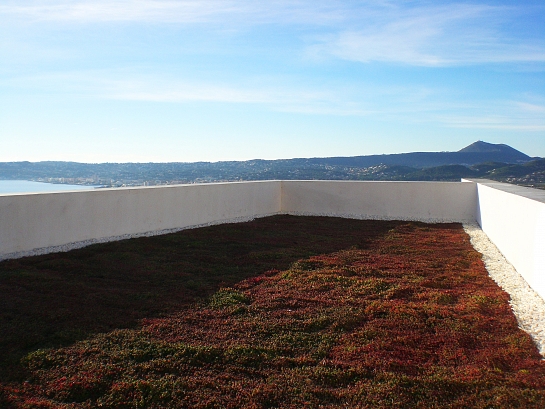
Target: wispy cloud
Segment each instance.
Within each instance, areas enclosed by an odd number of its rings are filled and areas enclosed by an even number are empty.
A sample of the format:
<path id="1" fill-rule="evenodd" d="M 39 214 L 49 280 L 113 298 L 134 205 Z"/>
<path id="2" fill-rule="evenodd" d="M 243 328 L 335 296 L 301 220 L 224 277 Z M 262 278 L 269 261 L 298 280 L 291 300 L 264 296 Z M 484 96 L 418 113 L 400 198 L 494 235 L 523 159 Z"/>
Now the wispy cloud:
<path id="1" fill-rule="evenodd" d="M 228 12 L 233 12 L 233 2 L 213 0 L 203 1 L 155 1 L 151 0 L 133 1 L 127 0 L 99 1 L 51 1 L 38 4 L 21 2 L 17 4 L 0 6 L 0 14 L 17 16 L 37 21 L 66 21 L 89 22 L 120 21 L 169 21 L 187 22 L 204 21 L 212 15 Z"/>
<path id="2" fill-rule="evenodd" d="M 247 25 L 259 23 L 282 22 L 302 22 L 318 24 L 328 21 L 339 20 L 343 14 L 343 7 L 322 0 L 318 0 L 312 4 L 307 1 L 289 1 L 283 0 L 260 2 L 244 0 L 87 0 L 67 1 L 63 0 L 51 0 L 38 3 L 25 1 L 21 1 L 8 5 L 0 5 L 0 15 L 8 15 L 25 18 L 35 21 L 57 21 L 86 23 L 126 21 L 139 22 L 151 22 L 192 23 L 215 22 L 227 23 L 235 21 L 238 23 L 243 22 Z"/>
<path id="3" fill-rule="evenodd" d="M 484 100 L 468 102 L 445 97 L 445 90 L 413 85 L 401 86 L 376 86 L 370 83 L 360 83 L 351 87 L 327 85 L 319 86 L 296 84 L 296 80 L 279 77 L 250 79 L 244 83 L 235 84 L 209 80 L 181 79 L 167 75 L 143 75 L 129 70 L 101 71 L 88 71 L 60 72 L 30 77 L 24 76 L 1 81 L 0 86 L 42 91 L 95 99 L 163 103 L 218 103 L 260 105 L 271 111 L 320 115 L 368 117 L 373 120 L 411 124 L 434 124 L 447 128 L 510 130 L 528 132 L 545 130 L 545 106 L 531 96 L 524 100 Z"/>
<path id="4" fill-rule="evenodd" d="M 492 101 L 483 101 L 479 104 L 474 104 L 470 107 L 440 114 L 436 116 L 438 122 L 442 123 L 446 126 L 451 128 L 478 129 L 485 129 L 526 132 L 537 132 L 545 130 L 545 106 L 526 101 L 514 101 L 494 100 Z"/>
<path id="5" fill-rule="evenodd" d="M 277 105 L 284 104 L 288 101 L 292 104 L 306 104 L 330 99 L 327 93 L 314 90 L 300 90 L 265 87 L 257 88 L 232 86 L 226 85 L 175 81 L 167 84 L 155 81 L 147 82 L 129 82 L 119 81 L 114 83 L 110 83 L 108 89 L 104 89 L 100 97 L 110 99 L 155 102 L 173 102 L 177 103 L 196 102 L 215 102 Z"/>
<path id="6" fill-rule="evenodd" d="M 320 34 L 305 34 L 310 55 L 361 62 L 383 62 L 422 66 L 444 66 L 491 63 L 526 62 L 545 62 L 545 42 L 541 36 L 518 38 L 511 26 L 513 20 L 532 13 L 532 9 L 524 5 L 510 7 L 468 3 L 426 4 L 407 2 L 369 0 L 360 2 L 315 0 L 278 0 L 272 1 L 230 0 L 46 0 L 39 2 L 23 0 L 0 5 L 0 21 L 18 18 L 28 22 L 55 22 L 81 24 L 126 22 L 137 23 L 212 24 L 240 29 L 261 24 L 300 25 L 311 31 L 320 26 Z"/>
<path id="7" fill-rule="evenodd" d="M 210 80 L 182 79 L 167 74 L 157 75 L 140 74 L 132 69 L 122 70 L 96 70 L 57 72 L 31 76 L 16 76 L 0 80 L 0 87 L 31 90 L 36 94 L 54 92 L 58 94 L 82 96 L 88 98 L 129 101 L 179 103 L 202 102 L 210 102 L 244 104 L 264 104 L 272 107 L 299 106 L 310 106 L 316 104 L 332 104 L 342 99 L 331 90 L 300 86 L 296 87 L 289 84 L 279 85 L 280 79 L 276 78 L 252 80 L 248 79 L 247 84 L 238 84 Z"/>
<path id="8" fill-rule="evenodd" d="M 545 105 L 541 105 L 533 103 L 525 102 L 521 102 L 519 101 L 514 103 L 521 111 L 530 113 L 534 114 L 540 114 L 544 115 L 544 119 L 545 117 Z"/>
<path id="9" fill-rule="evenodd" d="M 432 109 L 437 109 L 437 104 L 423 102 L 431 91 L 409 87 L 391 86 L 387 87 L 370 84 L 360 84 L 356 87 L 307 84 L 302 79 L 277 76 L 250 78 L 235 82 L 206 79 L 182 78 L 165 73 L 158 74 L 141 74 L 142 68 L 138 69 L 131 68 L 116 70 L 93 70 L 45 73 L 37 75 L 18 75 L 0 80 L 0 88 L 25 90 L 36 94 L 51 94 L 82 97 L 88 99 L 188 104 L 204 102 L 261 105 L 272 111 L 281 112 L 300 113 L 312 115 L 367 116 L 384 117 L 388 115 L 410 115 L 425 105 Z"/>
<path id="10" fill-rule="evenodd" d="M 378 61 L 420 66 L 444 66 L 489 63 L 522 62 L 545 62 L 545 42 L 541 40 L 523 40 L 515 38 L 512 31 L 502 30 L 502 26 L 508 25 L 512 14 L 518 11 L 513 8 L 468 4 L 451 4 L 447 6 L 405 7 L 396 7 L 377 13 L 372 13 L 355 22 L 347 29 L 332 33 L 319 39 L 312 48 L 312 53 L 331 55 L 342 59 L 367 63 Z"/>
<path id="11" fill-rule="evenodd" d="M 451 117 L 445 119 L 447 126 L 452 128 L 475 129 L 486 129 L 499 130 L 529 132 L 534 132 L 545 131 L 545 124 L 535 124 L 513 123 L 508 122 L 505 118 L 501 117 Z"/>

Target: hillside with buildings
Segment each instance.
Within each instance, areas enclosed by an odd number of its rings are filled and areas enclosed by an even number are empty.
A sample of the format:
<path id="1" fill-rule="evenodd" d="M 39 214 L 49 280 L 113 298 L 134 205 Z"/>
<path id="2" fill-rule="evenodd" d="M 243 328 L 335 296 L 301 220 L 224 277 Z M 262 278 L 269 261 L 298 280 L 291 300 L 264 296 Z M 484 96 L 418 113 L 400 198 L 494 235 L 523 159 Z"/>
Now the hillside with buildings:
<path id="1" fill-rule="evenodd" d="M 538 188 L 545 188 L 545 159 L 531 157 L 509 146 L 478 141 L 456 152 L 417 152 L 396 154 L 347 157 L 281 159 L 277 160 L 260 160 L 186 163 L 182 162 L 160 163 L 101 163 L 97 164 L 53 161 L 41 162 L 0 162 L 0 179 L 30 180 L 57 183 L 95 185 L 106 187 L 139 186 L 230 181 L 283 179 L 288 180 L 377 180 L 408 181 L 456 181 L 462 178 L 484 178 Z"/>

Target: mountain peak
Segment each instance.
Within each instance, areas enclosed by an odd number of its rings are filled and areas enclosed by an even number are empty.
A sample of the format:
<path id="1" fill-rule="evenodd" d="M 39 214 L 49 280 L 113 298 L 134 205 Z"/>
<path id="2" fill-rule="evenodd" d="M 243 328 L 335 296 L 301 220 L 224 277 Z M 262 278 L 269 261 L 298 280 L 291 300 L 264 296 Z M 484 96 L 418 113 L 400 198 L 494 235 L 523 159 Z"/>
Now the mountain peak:
<path id="1" fill-rule="evenodd" d="M 513 153 L 515 152 L 519 154 L 523 153 L 509 146 L 504 144 L 494 144 L 485 142 L 479 140 L 460 150 L 457 152 L 470 152 L 481 153 L 496 152 Z"/>

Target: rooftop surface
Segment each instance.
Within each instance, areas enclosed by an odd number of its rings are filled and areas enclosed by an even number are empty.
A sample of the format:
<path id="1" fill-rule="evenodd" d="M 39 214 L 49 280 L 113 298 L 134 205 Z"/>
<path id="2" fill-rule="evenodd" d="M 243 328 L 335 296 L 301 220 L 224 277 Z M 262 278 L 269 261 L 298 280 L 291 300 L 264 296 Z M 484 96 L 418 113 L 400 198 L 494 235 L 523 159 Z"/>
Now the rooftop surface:
<path id="1" fill-rule="evenodd" d="M 490 278 L 461 224 L 428 224 L 416 222 L 357 220 L 323 217 L 272 216 L 245 223 L 220 225 L 152 237 L 95 245 L 72 251 L 0 262 L 0 327 L 4 329 L 0 335 L 0 407 L 132 408 L 136 407 L 247 408 L 344 407 L 367 408 L 545 408 L 545 364 L 528 334 L 520 330 L 508 304 L 509 297 Z"/>
<path id="2" fill-rule="evenodd" d="M 464 179 L 466 180 L 478 183 L 482 185 L 520 196 L 540 202 L 545 204 L 545 191 L 534 188 L 527 187 L 511 184 L 499 182 L 493 180 L 485 179 Z"/>

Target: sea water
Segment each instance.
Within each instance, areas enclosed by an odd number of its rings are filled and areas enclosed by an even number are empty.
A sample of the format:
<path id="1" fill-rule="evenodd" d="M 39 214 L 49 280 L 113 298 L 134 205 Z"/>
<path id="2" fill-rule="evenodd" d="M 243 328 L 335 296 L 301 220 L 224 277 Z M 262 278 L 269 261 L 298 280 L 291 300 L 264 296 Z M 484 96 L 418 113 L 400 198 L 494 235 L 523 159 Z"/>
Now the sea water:
<path id="1" fill-rule="evenodd" d="M 75 185 L 46 183 L 22 180 L 0 180 L 0 194 L 28 193 L 49 192 L 69 191 L 80 190 L 93 190 L 96 186 Z"/>

